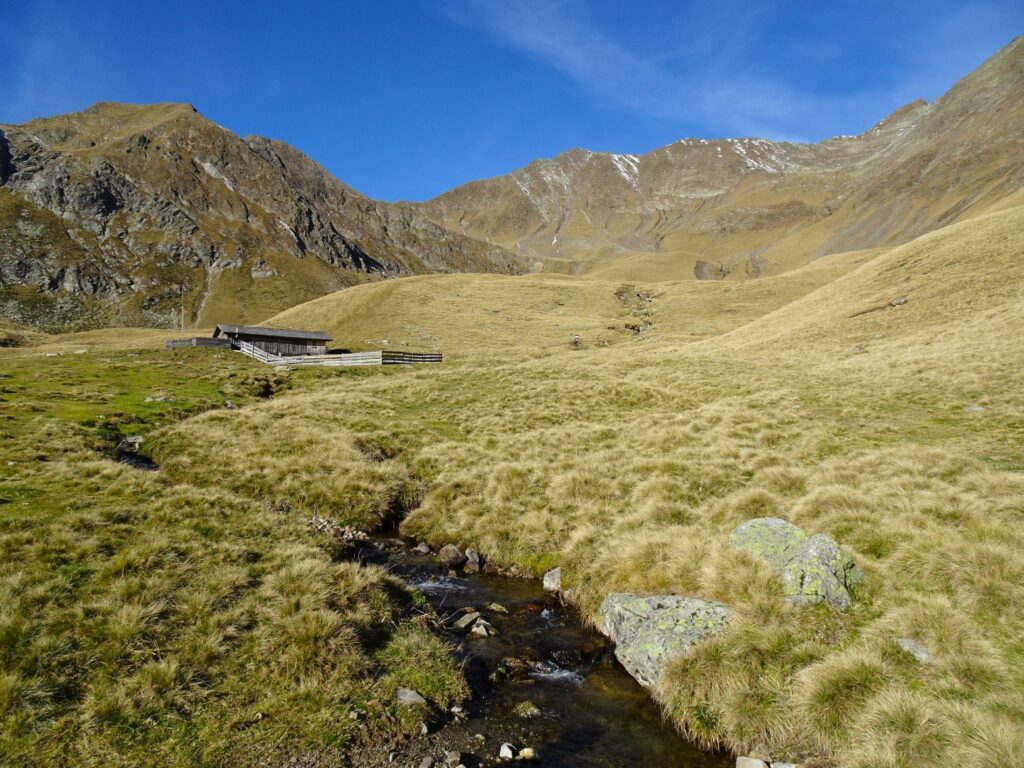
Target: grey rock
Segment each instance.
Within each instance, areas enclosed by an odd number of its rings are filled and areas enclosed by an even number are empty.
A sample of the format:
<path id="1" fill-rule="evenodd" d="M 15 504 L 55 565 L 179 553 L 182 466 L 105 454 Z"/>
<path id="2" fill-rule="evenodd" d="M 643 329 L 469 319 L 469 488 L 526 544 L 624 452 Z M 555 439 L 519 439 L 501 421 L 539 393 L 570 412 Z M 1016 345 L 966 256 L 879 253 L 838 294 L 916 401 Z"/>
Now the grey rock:
<path id="1" fill-rule="evenodd" d="M 557 567 L 545 573 L 543 577 L 543 587 L 545 591 L 558 593 L 557 592 L 561 591 L 561 567 Z"/>
<path id="2" fill-rule="evenodd" d="M 466 573 L 479 573 L 481 569 L 481 557 L 478 551 L 473 548 L 468 548 L 465 553 L 466 563 L 465 561 L 464 569 Z"/>
<path id="3" fill-rule="evenodd" d="M 770 763 L 770 768 L 798 768 L 797 764 L 789 762 L 780 762 L 776 761 Z"/>
<path id="4" fill-rule="evenodd" d="M 798 549 L 807 541 L 808 536 L 802 529 L 782 519 L 769 517 L 751 519 L 737 526 L 730 535 L 728 541 L 730 546 L 759 556 L 766 560 L 775 568 L 782 570 Z"/>
<path id="5" fill-rule="evenodd" d="M 781 576 L 787 599 L 798 604 L 826 603 L 836 610 L 845 610 L 853 603 L 848 590 L 861 581 L 862 573 L 851 558 L 832 538 L 822 534 L 811 536 L 797 526 L 778 518 L 757 518 L 742 523 L 730 534 L 729 543 L 733 548 L 752 553 L 767 561 Z"/>
<path id="6" fill-rule="evenodd" d="M 908 303 L 908 296 L 900 296 L 893 298 L 890 302 L 890 306 L 895 307 L 904 305 Z"/>
<path id="7" fill-rule="evenodd" d="M 430 756 L 425 756 L 420 762 L 418 768 L 433 768 L 434 764 L 434 759 Z"/>
<path id="8" fill-rule="evenodd" d="M 518 752 L 512 744 L 508 743 L 503 743 L 499 750 L 499 758 L 503 760 L 513 760 L 517 756 Z"/>
<path id="9" fill-rule="evenodd" d="M 629 593 L 612 593 L 604 600 L 600 608 L 603 633 L 616 643 L 615 655 L 631 675 L 645 687 L 651 687 L 657 683 L 664 665 L 671 659 L 687 652 L 698 643 L 720 633 L 731 619 L 732 611 L 722 603 L 673 595 L 647 597 Z"/>
<path id="10" fill-rule="evenodd" d="M 466 629 L 475 623 L 482 615 L 478 612 L 474 611 L 465 614 L 452 625 L 457 629 Z"/>
<path id="11" fill-rule="evenodd" d="M 452 544 L 446 544 L 439 552 L 439 557 L 442 563 L 448 568 L 457 569 L 461 567 L 466 561 L 466 556 L 459 548 Z"/>
<path id="12" fill-rule="evenodd" d="M 413 551 L 422 554 L 428 554 L 432 551 L 430 546 L 425 542 L 420 542 L 414 547 Z"/>
<path id="13" fill-rule="evenodd" d="M 445 757 L 445 765 L 452 767 L 459 765 L 462 761 L 463 757 L 462 753 L 458 751 L 447 751 Z"/>
<path id="14" fill-rule="evenodd" d="M 929 664 L 933 662 L 934 658 L 927 647 L 919 641 L 909 638 L 902 638 L 896 638 L 895 642 L 901 649 L 913 657 L 922 664 Z"/>
<path id="15" fill-rule="evenodd" d="M 768 768 L 768 764 L 762 760 L 755 758 L 743 756 L 737 757 L 736 761 L 735 768 Z"/>
<path id="16" fill-rule="evenodd" d="M 848 590 L 861 581 L 863 575 L 850 556 L 830 537 L 819 534 L 810 538 L 793 556 L 785 566 L 782 575 L 784 589 L 788 599 L 799 604 L 811 604 L 824 602 L 835 610 L 846 610 L 853 603 Z"/>
<path id="17" fill-rule="evenodd" d="M 410 706 L 423 706 L 427 705 L 427 701 L 419 693 L 412 689 L 406 688 L 398 688 L 395 692 L 395 697 L 399 704 Z"/>
<path id="18" fill-rule="evenodd" d="M 963 408 L 964 413 L 979 413 L 984 411 L 986 409 L 980 405 L 970 405 Z"/>
<path id="19" fill-rule="evenodd" d="M 531 747 L 525 747 L 519 750 L 517 757 L 518 760 L 527 761 L 532 761 L 537 759 L 537 752 Z"/>
<path id="20" fill-rule="evenodd" d="M 494 636 L 498 634 L 496 628 L 488 622 L 482 619 L 477 619 L 471 630 L 471 634 L 484 638 Z"/>

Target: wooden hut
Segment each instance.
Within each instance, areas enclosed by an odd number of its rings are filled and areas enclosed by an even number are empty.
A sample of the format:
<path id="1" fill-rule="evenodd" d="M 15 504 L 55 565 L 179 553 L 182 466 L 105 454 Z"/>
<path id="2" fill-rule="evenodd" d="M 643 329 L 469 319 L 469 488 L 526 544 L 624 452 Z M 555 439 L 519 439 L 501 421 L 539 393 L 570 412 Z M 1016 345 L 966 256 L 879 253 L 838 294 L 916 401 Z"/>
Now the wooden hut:
<path id="1" fill-rule="evenodd" d="M 332 339 L 328 334 L 318 331 L 307 331 L 218 324 L 213 335 L 213 339 L 226 339 L 236 346 L 238 342 L 247 342 L 269 354 L 283 356 L 324 355 L 327 351 L 327 343 Z"/>

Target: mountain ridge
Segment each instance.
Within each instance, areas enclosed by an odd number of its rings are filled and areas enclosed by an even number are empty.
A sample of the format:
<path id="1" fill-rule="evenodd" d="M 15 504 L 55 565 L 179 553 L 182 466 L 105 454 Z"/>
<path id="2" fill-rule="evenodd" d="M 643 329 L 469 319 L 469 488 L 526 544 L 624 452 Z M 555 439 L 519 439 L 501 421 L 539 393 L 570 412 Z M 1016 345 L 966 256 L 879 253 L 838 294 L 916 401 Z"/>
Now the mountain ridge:
<path id="1" fill-rule="evenodd" d="M 421 204 L 428 217 L 446 228 L 506 247 L 533 261 L 536 268 L 644 279 L 717 278 L 777 274 L 825 254 L 906 241 L 1013 192 L 1024 180 L 1020 158 L 1022 149 L 1024 38 L 1018 37 L 934 102 L 911 101 L 857 136 L 836 136 L 814 144 L 748 139 L 682 139 L 639 156 L 574 150 L 531 163 L 508 174 L 465 184 Z M 621 260 L 650 261 L 661 274 L 623 267 Z M 898 191 L 921 180 L 927 186 L 915 200 Z M 952 181 L 956 197 L 947 200 L 946 181 Z"/>
<path id="2" fill-rule="evenodd" d="M 360 281 L 403 275 L 465 270 L 521 273 L 517 260 L 500 248 L 443 230 L 406 205 L 376 202 L 334 178 L 304 154 L 282 142 L 253 136 L 242 139 L 183 104 L 127 105 L 106 102 L 77 113 L 0 127 L 0 289 L 0 306 L 5 317 L 52 329 L 107 324 L 170 325 L 184 314 L 191 323 L 262 319 L 294 304 Z"/>
<path id="3" fill-rule="evenodd" d="M 427 201 L 387 203 L 374 200 L 332 176 L 309 157 L 284 142 L 253 135 L 242 138 L 198 114 L 193 105 L 168 103 L 141 106 L 102 102 L 77 113 L 0 126 L 0 315 L 46 330 L 118 324 L 157 325 L 260 321 L 313 298 L 368 280 L 443 272 L 555 272 L 631 281 L 745 279 L 780 274 L 829 254 L 897 244 L 986 210 L 1024 187 L 1024 41 L 1020 36 L 934 101 L 912 100 L 858 135 L 833 137 L 813 144 L 750 138 L 680 140 L 640 155 L 572 149 L 500 176 L 469 182 Z"/>

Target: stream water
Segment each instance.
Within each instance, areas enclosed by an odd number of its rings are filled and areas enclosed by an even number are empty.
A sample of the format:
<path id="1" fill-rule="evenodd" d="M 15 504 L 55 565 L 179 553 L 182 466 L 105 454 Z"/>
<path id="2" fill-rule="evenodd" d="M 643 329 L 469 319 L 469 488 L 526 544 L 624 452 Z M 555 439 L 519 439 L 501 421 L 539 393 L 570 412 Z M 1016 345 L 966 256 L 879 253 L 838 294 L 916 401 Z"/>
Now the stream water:
<path id="1" fill-rule="evenodd" d="M 642 766 L 646 768 L 724 768 L 732 763 L 726 755 L 705 753 L 683 739 L 663 721 L 656 705 L 614 658 L 613 649 L 604 637 L 584 626 L 574 612 L 543 591 L 539 581 L 510 578 L 492 574 L 451 575 L 442 569 L 432 555 L 419 553 L 397 539 L 378 539 L 365 548 L 361 558 L 381 565 L 422 593 L 449 627 L 471 607 L 498 630 L 494 637 L 477 637 L 451 627 L 450 632 L 459 649 L 473 693 L 465 726 L 473 733 L 487 734 L 479 749 L 492 763 L 501 740 L 535 748 L 540 756 L 539 765 L 578 768 Z M 524 719 L 517 710 L 529 702 L 540 712 Z"/>

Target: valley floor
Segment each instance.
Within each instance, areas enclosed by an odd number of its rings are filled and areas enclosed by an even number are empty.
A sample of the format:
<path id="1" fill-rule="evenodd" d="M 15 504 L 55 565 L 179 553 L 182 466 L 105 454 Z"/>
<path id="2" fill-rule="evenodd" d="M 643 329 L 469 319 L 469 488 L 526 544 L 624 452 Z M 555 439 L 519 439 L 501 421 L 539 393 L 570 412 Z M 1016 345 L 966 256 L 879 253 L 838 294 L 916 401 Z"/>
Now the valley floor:
<path id="1" fill-rule="evenodd" d="M 958 764 L 996 768 L 1024 764 L 1024 414 L 1018 374 L 1024 358 L 1024 209 L 1015 208 L 959 224 L 895 249 L 836 257 L 793 274 L 747 285 L 632 285 L 564 278 L 437 277 L 358 287 L 306 304 L 268 323 L 324 325 L 339 339 L 458 347 L 443 366 L 361 371 L 274 371 L 226 352 L 153 352 L 153 337 L 117 343 L 116 330 L 3 351 L 3 429 L 8 456 L 0 497 L 0 666 L 1 750 L 23 762 L 162 763 L 240 764 L 300 752 L 339 753 L 356 741 L 414 725 L 386 703 L 395 687 L 408 684 L 442 706 L 465 695 L 458 669 L 415 611 L 417 599 L 383 574 L 334 561 L 330 541 L 305 525 L 313 514 L 364 528 L 404 513 L 403 531 L 432 542 L 475 546 L 494 562 L 534 575 L 558 564 L 589 620 L 608 592 L 674 593 L 722 600 L 739 616 L 724 634 L 671 664 L 656 694 L 669 719 L 699 742 L 821 765 L 867 767 Z M 766 564 L 726 546 L 729 533 L 740 521 L 777 516 L 840 540 L 867 574 L 848 613 L 792 606 Z M 110 460 L 114 439 L 137 432 L 161 471 L 142 473 Z M 899 636 L 925 643 L 933 659 L 922 665 L 896 645 Z M 495 304 L 473 298 L 489 290 L 505 297 Z M 372 713 L 368 720 L 348 720 L 351 707 Z"/>

